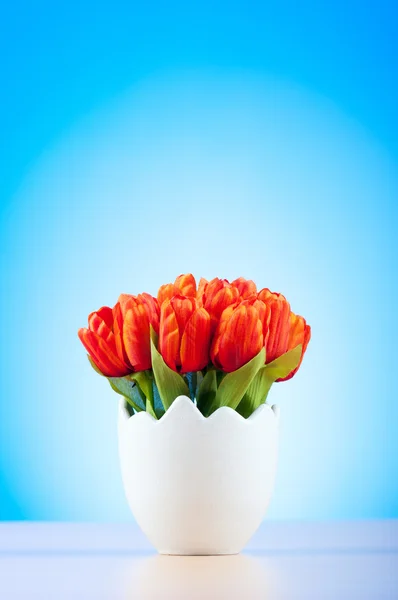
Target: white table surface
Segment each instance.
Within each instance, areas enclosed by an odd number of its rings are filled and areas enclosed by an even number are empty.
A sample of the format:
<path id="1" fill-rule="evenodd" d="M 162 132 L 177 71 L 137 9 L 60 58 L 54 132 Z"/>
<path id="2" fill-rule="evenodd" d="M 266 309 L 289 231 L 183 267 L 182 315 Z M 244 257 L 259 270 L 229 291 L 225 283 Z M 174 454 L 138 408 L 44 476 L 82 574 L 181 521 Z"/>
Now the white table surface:
<path id="1" fill-rule="evenodd" d="M 265 522 L 241 555 L 221 557 L 174 557 L 157 555 L 134 524 L 6 523 L 0 524 L 0 600 L 29 599 L 47 600 L 80 599 L 138 599 L 227 600 L 237 598 L 245 600 L 270 599 L 371 599 L 398 599 L 398 521 L 357 521 L 353 522 L 302 523 L 292 522 Z"/>

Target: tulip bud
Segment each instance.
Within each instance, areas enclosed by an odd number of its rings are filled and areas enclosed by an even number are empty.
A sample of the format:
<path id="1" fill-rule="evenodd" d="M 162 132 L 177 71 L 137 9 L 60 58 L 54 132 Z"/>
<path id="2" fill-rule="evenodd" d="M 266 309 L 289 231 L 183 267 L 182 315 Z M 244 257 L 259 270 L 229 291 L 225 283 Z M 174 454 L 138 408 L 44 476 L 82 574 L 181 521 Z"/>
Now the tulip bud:
<path id="1" fill-rule="evenodd" d="M 271 292 L 269 289 L 265 288 L 258 293 L 258 298 L 268 306 L 270 311 L 270 316 L 268 340 L 266 343 L 266 362 L 267 364 L 301 344 L 302 346 L 301 358 L 298 365 L 287 377 L 276 380 L 278 381 L 284 381 L 289 379 L 294 376 L 300 366 L 311 335 L 311 328 L 301 316 L 296 315 L 290 310 L 290 306 L 285 297 L 281 294 Z"/>
<path id="2" fill-rule="evenodd" d="M 183 274 L 176 278 L 174 285 L 178 288 L 181 295 L 191 297 L 196 297 L 196 280 L 192 274 Z"/>
<path id="3" fill-rule="evenodd" d="M 210 317 L 206 310 L 200 306 L 195 298 L 176 295 L 170 299 L 166 299 L 162 304 L 160 314 L 159 349 L 165 362 L 171 369 L 184 373 L 201 370 L 209 363 L 210 330 Z"/>
<path id="4" fill-rule="evenodd" d="M 213 363 L 217 368 L 227 372 L 235 371 L 248 362 L 258 354 L 264 345 L 263 324 L 258 309 L 248 302 L 243 302 L 236 307 L 230 306 L 224 310 L 216 330 L 212 344 L 211 351 L 211 358 Z"/>
<path id="5" fill-rule="evenodd" d="M 239 300 L 239 293 L 238 289 L 226 280 L 222 280 L 218 278 L 215 278 L 209 282 L 202 283 L 202 279 L 199 285 L 201 295 L 198 299 L 207 311 L 211 318 L 211 332 L 213 335 L 223 311 L 230 305 L 235 305 Z"/>
<path id="6" fill-rule="evenodd" d="M 116 346 L 115 335 L 113 329 L 114 325 L 113 312 L 110 307 L 103 307 L 96 311 L 90 314 L 88 320 L 89 328 L 81 328 L 78 332 L 78 336 L 89 354 L 92 360 L 99 370 L 107 377 L 120 377 L 126 375 L 132 370 L 129 364 L 119 357 Z"/>
<path id="7" fill-rule="evenodd" d="M 269 289 L 265 288 L 258 293 L 258 299 L 264 302 L 268 307 L 270 311 L 269 332 L 266 347 L 266 362 L 269 363 L 281 355 L 287 352 L 288 348 L 290 321 L 290 306 L 283 294 L 271 293 Z"/>
<path id="8" fill-rule="evenodd" d="M 247 280 L 242 277 L 240 277 L 232 281 L 232 285 L 238 289 L 241 298 L 246 299 L 253 295 L 257 293 L 257 288 L 255 283 L 251 280 Z"/>
<path id="9" fill-rule="evenodd" d="M 289 373 L 285 378 L 278 379 L 277 381 L 285 381 L 292 378 L 296 373 L 300 367 L 307 347 L 311 337 L 311 327 L 306 322 L 304 318 L 291 312 L 289 322 L 290 320 L 288 351 L 294 349 L 301 343 L 302 348 L 300 361 L 296 368 Z"/>

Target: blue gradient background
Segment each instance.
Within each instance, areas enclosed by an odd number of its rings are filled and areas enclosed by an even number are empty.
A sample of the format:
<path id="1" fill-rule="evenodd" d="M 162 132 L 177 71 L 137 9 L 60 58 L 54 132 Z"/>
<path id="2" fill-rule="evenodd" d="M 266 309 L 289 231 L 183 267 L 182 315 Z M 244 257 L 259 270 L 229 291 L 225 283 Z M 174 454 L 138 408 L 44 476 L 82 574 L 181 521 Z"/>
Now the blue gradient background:
<path id="1" fill-rule="evenodd" d="M 314 519 L 398 517 L 398 408 L 395 378 L 396 303 L 397 163 L 398 154 L 397 11 L 393 2 L 276 3 L 232 2 L 151 3 L 17 2 L 3 6 L 0 29 L 1 85 L 0 207 L 1 273 L 0 519 L 122 520 L 131 518 L 124 498 L 118 466 L 116 427 L 117 396 L 90 368 L 76 334 L 90 311 L 102 304 L 113 304 L 120 292 L 156 292 L 158 285 L 190 270 L 198 276 L 247 277 L 287 295 L 294 310 L 306 316 L 314 332 L 302 369 L 292 381 L 272 388 L 272 402 L 281 405 L 281 445 L 278 481 L 269 517 Z"/>

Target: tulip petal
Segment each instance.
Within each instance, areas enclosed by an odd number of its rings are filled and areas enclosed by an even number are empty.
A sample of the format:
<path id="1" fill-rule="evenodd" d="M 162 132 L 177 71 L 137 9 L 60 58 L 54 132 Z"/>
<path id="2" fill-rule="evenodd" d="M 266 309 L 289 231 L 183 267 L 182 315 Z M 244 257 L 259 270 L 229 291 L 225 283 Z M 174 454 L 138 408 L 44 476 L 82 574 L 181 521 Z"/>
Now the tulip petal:
<path id="1" fill-rule="evenodd" d="M 104 306 L 97 310 L 96 313 L 105 323 L 108 327 L 110 329 L 112 329 L 113 325 L 113 312 L 111 308 L 107 306 Z"/>
<path id="2" fill-rule="evenodd" d="M 207 302 L 211 302 L 211 299 L 221 290 L 225 287 L 231 287 L 231 284 L 227 280 L 223 280 L 219 278 L 215 278 L 210 281 L 207 284 L 204 288 L 203 295 L 203 302 L 205 306 Z M 240 294 L 236 289 L 238 295 Z"/>
<path id="3" fill-rule="evenodd" d="M 202 277 L 199 282 L 197 292 L 197 296 L 196 296 L 200 306 L 202 306 L 204 302 L 204 294 L 208 284 L 208 281 L 204 278 Z"/>
<path id="4" fill-rule="evenodd" d="M 126 353 L 130 363 L 133 367 L 135 371 L 141 371 L 151 368 L 150 344 L 149 335 L 149 320 L 145 309 L 142 304 L 131 305 L 127 312 L 124 319 L 123 330 L 123 341 Z"/>
<path id="5" fill-rule="evenodd" d="M 266 294 L 263 295 L 263 300 L 269 307 L 271 314 L 269 324 L 269 330 L 268 339 L 266 347 L 267 353 L 267 361 L 271 362 L 279 356 L 285 353 L 288 349 L 290 325 L 290 306 L 286 299 L 280 294 L 274 294 L 270 293 L 270 295 Z"/>
<path id="6" fill-rule="evenodd" d="M 226 326 L 225 331 L 220 341 L 218 359 L 222 366 L 224 371 L 229 372 L 234 371 L 242 366 L 256 356 L 263 346 L 263 339 L 262 324 L 259 318 L 257 310 L 253 306 L 241 304 L 234 311 Z"/>
<path id="7" fill-rule="evenodd" d="M 134 301 L 134 296 L 130 294 L 128 294 L 123 293 L 121 294 L 120 294 L 118 299 L 118 303 L 120 306 L 123 317 L 126 314 L 128 307 L 132 300 Z"/>
<path id="8" fill-rule="evenodd" d="M 247 280 L 243 277 L 239 277 L 230 283 L 237 288 L 241 297 L 244 299 L 246 299 L 253 295 L 257 293 L 257 288 L 255 283 L 251 280 Z"/>
<path id="9" fill-rule="evenodd" d="M 229 306 L 236 303 L 240 297 L 237 288 L 229 286 L 224 286 L 213 294 L 209 293 L 206 297 L 205 307 L 211 317 L 211 321 L 212 333 L 213 333 L 224 310 Z"/>
<path id="10" fill-rule="evenodd" d="M 261 321 L 262 325 L 264 339 L 263 342 L 266 347 L 268 341 L 269 335 L 269 327 L 271 316 L 271 312 L 270 307 L 260 300 L 255 297 L 247 301 L 251 303 L 256 309 L 258 313 L 260 321 Z"/>
<path id="11" fill-rule="evenodd" d="M 304 318 L 291 312 L 290 317 L 289 349 L 293 348 L 300 344 L 302 347 L 301 357 L 297 366 L 286 376 L 281 376 L 277 381 L 277 382 L 290 380 L 295 375 L 300 367 L 307 347 L 311 337 L 311 327 L 306 322 Z"/>
<path id="12" fill-rule="evenodd" d="M 107 322 L 100 315 L 104 313 L 103 309 L 98 310 L 90 314 L 88 318 L 89 329 L 97 334 L 101 337 L 107 342 L 111 342 L 113 345 L 113 334 L 112 330 L 113 324 L 113 313 L 111 319 L 111 325 L 109 326 Z M 108 323 L 110 320 L 109 314 L 107 315 Z"/>
<path id="13" fill-rule="evenodd" d="M 210 316 L 204 308 L 199 308 L 193 312 L 192 316 L 188 320 L 183 333 L 181 341 L 180 355 L 181 361 L 181 373 L 187 373 L 202 370 L 209 362 L 209 353 L 211 330 L 210 325 L 211 323 Z"/>
<path id="14" fill-rule="evenodd" d="M 158 291 L 157 298 L 159 305 L 159 307 L 161 307 L 164 301 L 169 300 L 174 296 L 180 294 L 180 291 L 178 287 L 171 283 L 167 284 L 165 284 L 160 287 Z"/>
<path id="15" fill-rule="evenodd" d="M 97 333 L 85 328 L 80 328 L 77 334 L 96 365 L 105 376 L 110 377 L 121 377 L 127 374 L 129 370 L 120 360 L 116 354 L 112 351 L 104 340 Z"/>
<path id="16" fill-rule="evenodd" d="M 188 297 L 183 296 L 180 294 L 171 299 L 171 305 L 175 313 L 178 325 L 180 338 L 181 339 L 188 321 L 197 307 L 197 303 L 196 299 Z"/>
<path id="17" fill-rule="evenodd" d="M 174 284 L 179 290 L 181 295 L 192 297 L 196 297 L 196 280 L 192 274 L 183 274 L 177 277 Z"/>
<path id="18" fill-rule="evenodd" d="M 210 352 L 211 359 L 213 363 L 218 369 L 222 370 L 222 365 L 219 360 L 220 346 L 229 320 L 235 308 L 231 305 L 224 310 L 222 314 L 214 335 L 211 347 Z"/>
<path id="19" fill-rule="evenodd" d="M 159 316 L 160 312 L 159 308 L 159 304 L 156 298 L 153 297 L 149 294 L 145 292 L 137 296 L 137 301 L 141 302 L 144 306 L 146 308 L 149 321 L 152 326 L 157 334 L 159 334 Z"/>
<path id="20" fill-rule="evenodd" d="M 114 322 L 114 336 L 115 342 L 116 352 L 120 360 L 130 367 L 131 367 L 124 345 L 123 338 L 123 318 L 121 306 L 119 302 L 115 306 L 113 310 Z"/>
<path id="21" fill-rule="evenodd" d="M 177 371 L 177 365 L 179 362 L 179 353 L 180 337 L 179 328 L 175 312 L 171 304 L 170 300 L 166 299 L 161 306 L 160 317 L 159 340 L 159 348 L 162 356 L 168 366 L 175 371 Z"/>

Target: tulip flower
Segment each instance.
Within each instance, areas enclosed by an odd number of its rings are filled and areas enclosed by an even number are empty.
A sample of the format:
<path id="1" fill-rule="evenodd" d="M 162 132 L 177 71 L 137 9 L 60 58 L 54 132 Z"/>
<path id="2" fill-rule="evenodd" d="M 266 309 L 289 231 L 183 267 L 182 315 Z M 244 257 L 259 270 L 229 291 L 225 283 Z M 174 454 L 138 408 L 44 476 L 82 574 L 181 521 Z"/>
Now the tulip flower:
<path id="1" fill-rule="evenodd" d="M 211 332 L 213 335 L 223 311 L 229 306 L 234 305 L 239 301 L 239 290 L 225 279 L 215 278 L 209 282 L 202 278 L 199 284 L 197 297 L 199 302 L 207 311 L 211 318 Z"/>
<path id="2" fill-rule="evenodd" d="M 298 370 L 301 364 L 307 347 L 311 337 L 311 327 L 306 322 L 304 318 L 291 312 L 290 315 L 289 342 L 288 340 L 288 351 L 293 349 L 300 344 L 302 345 L 302 349 L 300 361 L 296 368 L 286 377 L 276 380 L 279 381 L 285 381 L 293 377 Z"/>
<path id="3" fill-rule="evenodd" d="M 271 313 L 269 327 L 269 334 L 266 349 L 266 362 L 269 363 L 281 355 L 287 352 L 288 348 L 290 324 L 290 306 L 285 297 L 281 294 L 271 292 L 269 289 L 265 288 L 258 293 L 258 299 L 268 306 Z"/>
<path id="4" fill-rule="evenodd" d="M 116 345 L 119 357 L 129 364 L 135 372 L 145 370 L 151 368 L 150 335 L 150 324 L 158 334 L 159 330 L 159 308 L 157 300 L 148 294 L 144 293 L 137 296 L 122 294 L 119 298 L 119 303 L 120 308 L 115 307 L 114 312 L 115 321 Z"/>
<path id="5" fill-rule="evenodd" d="M 176 279 L 174 285 L 180 290 L 180 294 L 184 296 L 192 297 L 196 297 L 196 280 L 192 274 L 179 275 Z"/>
<path id="6" fill-rule="evenodd" d="M 231 285 L 237 288 L 242 299 L 246 299 L 253 295 L 257 294 L 257 287 L 253 280 L 247 280 L 243 277 L 239 277 L 233 281 Z"/>
<path id="7" fill-rule="evenodd" d="M 179 294 L 185 296 L 192 297 L 196 297 L 196 280 L 192 274 L 182 274 L 176 278 L 175 282 L 162 285 L 159 289 L 157 297 L 158 302 L 160 307 L 166 299 L 170 299 L 174 296 Z"/>
<path id="8" fill-rule="evenodd" d="M 248 362 L 258 354 L 264 345 L 264 328 L 268 321 L 267 309 L 263 303 L 259 301 L 257 307 L 248 301 L 243 301 L 237 306 L 230 306 L 225 309 L 222 314 L 214 336 L 211 348 L 211 359 L 216 368 L 229 372 L 235 371 Z"/>
<path id="9" fill-rule="evenodd" d="M 169 299 L 164 300 L 161 306 L 160 313 L 159 348 L 165 362 L 172 370 L 184 373 L 201 370 L 209 363 L 210 329 L 210 317 L 206 310 L 200 306 L 196 299 L 178 294 Z"/>
<path id="10" fill-rule="evenodd" d="M 112 309 L 108 307 L 103 307 L 89 315 L 88 322 L 89 327 L 79 329 L 78 336 L 89 354 L 92 360 L 99 370 L 107 377 L 122 377 L 132 371 L 131 365 L 121 357 L 119 355 L 117 349 L 116 338 L 120 333 L 114 331 L 114 318 Z"/>
<path id="11" fill-rule="evenodd" d="M 133 304 L 142 304 L 144 307 L 148 317 L 149 322 L 150 322 L 157 334 L 159 331 L 159 304 L 156 298 L 153 297 L 149 294 L 145 292 L 136 296 L 125 294 L 120 294 L 118 301 L 120 304 L 121 310 L 123 317 L 125 316 L 127 311 L 131 306 Z"/>
<path id="12" fill-rule="evenodd" d="M 290 306 L 285 297 L 281 294 L 271 292 L 269 289 L 265 288 L 258 293 L 258 299 L 264 302 L 269 308 L 270 312 L 269 333 L 268 340 L 266 344 L 266 362 L 267 364 L 301 344 L 302 348 L 300 363 L 287 377 L 277 381 L 282 381 L 292 378 L 297 371 L 301 363 L 311 335 L 311 329 L 303 318 L 295 314 L 290 310 Z"/>
<path id="13" fill-rule="evenodd" d="M 178 287 L 171 283 L 167 284 L 165 284 L 160 287 L 158 291 L 157 298 L 159 306 L 160 307 L 162 306 L 163 302 L 170 299 L 174 296 L 175 296 L 181 293 Z"/>
<path id="14" fill-rule="evenodd" d="M 202 303 L 203 295 L 205 290 L 209 283 L 205 278 L 201 277 L 200 281 L 199 282 L 197 290 L 197 294 L 196 296 L 199 302 Z"/>
<path id="15" fill-rule="evenodd" d="M 121 294 L 114 308 L 103 307 L 89 315 L 88 328 L 79 329 L 78 335 L 89 354 L 93 365 L 108 378 L 112 388 L 128 401 L 130 414 L 145 410 L 155 418 L 160 418 L 179 395 L 187 395 L 196 400 L 198 409 L 207 417 L 220 406 L 229 406 L 247 418 L 265 400 L 274 381 L 284 381 L 293 377 L 299 368 L 311 336 L 311 329 L 304 318 L 292 312 L 285 297 L 266 288 L 258 292 L 254 282 L 240 277 L 231 282 L 225 279 L 215 278 L 209 281 L 201 277 L 198 286 L 192 274 L 180 274 L 175 281 L 161 286 L 156 299 L 146 292 L 138 295 Z M 203 377 L 184 376 L 204 370 Z M 219 370 L 224 373 L 220 384 Z"/>

